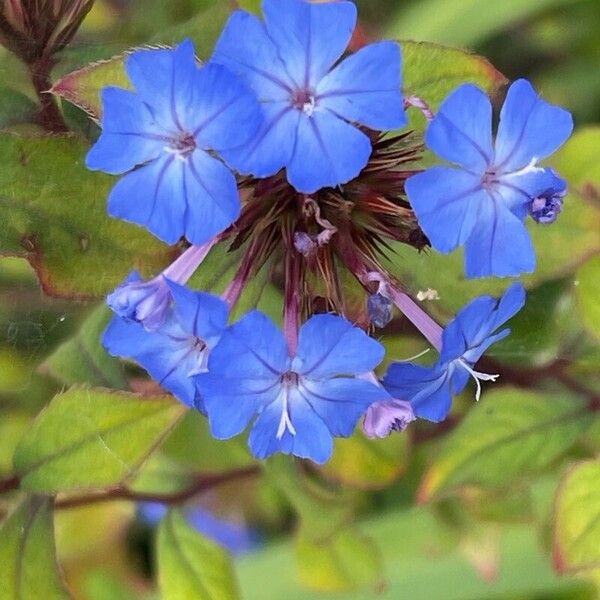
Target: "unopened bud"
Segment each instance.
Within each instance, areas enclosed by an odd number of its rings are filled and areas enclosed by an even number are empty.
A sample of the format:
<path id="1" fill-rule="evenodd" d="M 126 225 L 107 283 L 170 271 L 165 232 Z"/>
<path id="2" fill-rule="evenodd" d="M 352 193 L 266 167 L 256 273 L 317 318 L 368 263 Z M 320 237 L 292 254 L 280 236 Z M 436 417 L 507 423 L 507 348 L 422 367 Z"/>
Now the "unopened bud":
<path id="1" fill-rule="evenodd" d="M 392 314 L 393 304 L 391 300 L 380 293 L 376 293 L 369 296 L 367 303 L 369 317 L 372 324 L 378 328 L 384 328 L 391 320 L 393 315 Z"/>

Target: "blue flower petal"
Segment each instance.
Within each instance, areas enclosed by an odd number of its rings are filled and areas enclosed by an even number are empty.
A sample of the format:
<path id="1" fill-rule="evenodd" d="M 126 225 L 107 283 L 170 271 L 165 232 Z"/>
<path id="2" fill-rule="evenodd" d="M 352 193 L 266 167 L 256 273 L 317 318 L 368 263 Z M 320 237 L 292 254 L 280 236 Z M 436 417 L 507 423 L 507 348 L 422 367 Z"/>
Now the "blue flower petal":
<path id="1" fill-rule="evenodd" d="M 430 367 L 425 367 L 408 363 L 393 363 L 389 368 L 383 380 L 384 387 L 395 399 L 406 400 L 410 402 L 416 416 L 435 422 L 441 421 L 445 419 L 451 407 L 452 401 L 450 386 L 450 376 L 446 367 L 436 364 Z"/>
<path id="2" fill-rule="evenodd" d="M 279 56 L 276 46 L 268 35 L 262 21 L 256 17 L 244 11 L 236 11 L 229 18 L 217 43 L 211 62 L 223 65 L 242 78 L 254 91 L 261 102 L 268 101 L 288 101 L 293 87 L 293 82 L 286 73 L 285 66 Z"/>
<path id="3" fill-rule="evenodd" d="M 455 318 L 446 327 L 443 334 L 442 350 L 440 354 L 440 362 L 445 363 L 464 356 L 468 362 L 474 363 L 491 344 L 507 336 L 510 330 L 506 329 L 497 335 L 493 335 L 496 330 L 516 314 L 525 305 L 525 290 L 521 283 L 514 282 L 499 300 L 490 296 L 482 296 L 475 299 L 459 311 Z"/>
<path id="4" fill-rule="evenodd" d="M 337 377 L 326 381 L 303 381 L 299 389 L 300 394 L 325 423 L 333 436 L 341 436 L 346 437 L 352 435 L 358 420 L 372 403 L 391 398 L 385 389 L 367 381 L 359 379 Z"/>
<path id="5" fill-rule="evenodd" d="M 215 64 L 208 64 L 196 71 L 196 96 L 193 101 L 186 106 L 182 117 L 193 131 L 198 147 L 207 147 L 219 151 L 247 144 L 257 132 L 262 123 L 263 115 L 259 102 L 253 92 L 225 67 Z"/>
<path id="6" fill-rule="evenodd" d="M 183 164 L 181 185 L 183 190 L 178 192 L 183 199 L 184 212 L 183 217 L 184 230 L 179 234 L 184 236 L 193 244 L 200 245 L 206 242 L 224 230 L 236 220 L 240 212 L 240 205 L 239 194 L 235 178 L 231 171 L 220 161 L 201 150 L 195 150 Z M 171 199 L 171 204 L 175 204 L 175 200 Z"/>
<path id="7" fill-rule="evenodd" d="M 108 200 L 108 211 L 111 216 L 144 226 L 161 240 L 169 244 L 177 242 L 184 232 L 185 203 L 181 192 L 183 164 L 172 155 L 165 154 L 159 158 L 131 172 L 118 181 L 110 193 Z"/>
<path id="8" fill-rule="evenodd" d="M 401 87 L 401 54 L 399 45 L 395 42 L 385 41 L 367 46 L 344 60 L 320 81 L 317 87 L 317 101 L 319 108 L 324 108 L 349 121 L 357 122 L 376 130 L 389 130 L 401 127 L 406 124 Z"/>
<path id="9" fill-rule="evenodd" d="M 492 317 L 491 326 L 491 331 L 495 331 L 498 327 L 505 323 L 521 310 L 524 307 L 526 299 L 526 291 L 522 284 L 518 282 L 514 282 L 505 292 L 499 301 Z"/>
<path id="10" fill-rule="evenodd" d="M 190 334 L 206 342 L 212 341 L 220 336 L 227 325 L 228 315 L 228 306 L 221 298 L 208 293 L 195 291 L 169 280 L 166 280 L 174 300 L 174 310 L 179 322 L 183 324 Z"/>
<path id="11" fill-rule="evenodd" d="M 494 157 L 492 145 L 492 108 L 489 98 L 482 90 L 471 84 L 464 84 L 459 87 L 447 97 L 441 105 L 437 114 L 428 127 L 425 138 L 429 148 L 443 158 L 480 174 L 484 173 L 492 162 Z"/>
<path id="12" fill-rule="evenodd" d="M 185 130 L 182 110 L 196 98 L 195 79 L 198 68 L 194 53 L 194 48 L 191 40 L 187 40 L 174 49 L 145 49 L 136 51 L 127 57 L 125 64 L 126 71 L 136 90 L 151 107 L 156 122 L 164 129 L 174 132 Z"/>
<path id="13" fill-rule="evenodd" d="M 265 103 L 263 107 L 264 119 L 260 128 L 253 139 L 247 145 L 222 150 L 221 155 L 228 164 L 234 165 L 238 171 L 244 174 L 251 174 L 260 178 L 271 176 L 287 165 L 291 159 L 295 146 L 298 124 L 302 114 L 292 108 L 287 100 L 282 102 Z"/>
<path id="14" fill-rule="evenodd" d="M 198 375 L 194 379 L 199 398 L 208 417 L 212 434 L 218 439 L 228 439 L 237 435 L 245 429 L 252 418 L 267 405 L 275 401 L 280 392 L 281 386 L 278 378 L 258 379 L 227 379 L 209 372 L 205 374 Z"/>
<path id="15" fill-rule="evenodd" d="M 380 363 L 384 356 L 385 350 L 381 344 L 367 335 L 364 331 L 354 326 L 345 319 L 334 315 L 320 314 L 312 317 L 301 326 L 299 334 L 297 353 L 292 366 L 300 374 L 313 380 L 327 378 L 342 375 L 351 375 L 364 373 L 372 370 Z"/>
<path id="16" fill-rule="evenodd" d="M 481 183 L 481 178 L 466 171 L 447 167 L 434 167 L 407 179 L 406 191 L 412 207 L 417 217 L 418 222 L 436 250 L 446 253 L 465 243 L 472 232 L 477 235 L 478 225 L 478 211 L 481 203 L 489 202 Z"/>
<path id="17" fill-rule="evenodd" d="M 317 83 L 347 48 L 356 23 L 357 11 L 353 2 L 341 1 L 332 3 L 316 4 L 300 0 L 263 0 L 263 9 L 268 34 L 277 46 L 279 55 L 285 64 L 287 73 L 298 87 L 306 88 Z"/>
<path id="18" fill-rule="evenodd" d="M 347 182 L 357 176 L 367 163 L 372 150 L 371 142 L 367 136 L 356 128 L 330 113 L 316 111 L 310 117 L 302 113 L 300 115 L 294 152 L 287 169 L 287 179 L 296 190 L 305 193 L 312 193 L 324 187 L 332 187 Z"/>
<path id="19" fill-rule="evenodd" d="M 540 160 L 550 155 L 562 145 L 572 133 L 573 123 L 571 114 L 567 111 L 542 100 L 527 80 L 521 79 L 514 82 L 509 89 L 506 100 L 502 108 L 496 143 L 496 166 L 497 172 L 509 173 L 527 166 L 533 159 Z"/>
<path id="20" fill-rule="evenodd" d="M 119 317 L 114 317 L 105 332 L 103 338 L 103 344 L 111 355 L 135 360 L 139 364 L 164 388 L 174 394 L 180 401 L 189 406 L 193 406 L 196 393 L 194 383 L 190 375 L 199 368 L 203 360 L 203 356 L 195 350 L 184 331 L 176 323 L 170 322 L 171 330 L 178 329 L 181 337 L 175 339 L 160 332 L 147 332 L 140 323 L 125 320 Z"/>
<path id="21" fill-rule="evenodd" d="M 490 325 L 491 316 L 498 303 L 497 299 L 490 296 L 479 296 L 461 309 L 454 319 L 445 327 L 442 337 L 442 349 L 440 353 L 440 362 L 445 363 L 461 357 L 471 345 L 476 345 L 492 332 Z"/>
<path id="22" fill-rule="evenodd" d="M 112 174 L 122 174 L 145 162 L 152 160 L 161 154 L 168 142 L 157 126 L 149 109 L 135 93 L 115 87 L 107 87 L 102 90 L 103 115 L 101 120 L 102 134 L 86 156 L 86 167 L 91 170 L 99 170 Z"/>
<path id="23" fill-rule="evenodd" d="M 512 276 L 533 272 L 536 262 L 534 249 L 528 232 L 523 224 L 500 199 L 491 198 L 487 202 L 480 202 L 477 220 L 477 226 L 465 244 L 465 269 L 467 277 L 482 277 L 495 276 L 499 277 Z"/>
<path id="24" fill-rule="evenodd" d="M 113 216 L 144 226 L 161 240 L 172 245 L 185 235 L 192 244 L 202 244 L 229 226 L 238 217 L 240 208 L 239 198 L 234 176 L 221 162 L 200 150 L 196 150 L 184 160 L 177 159 L 174 155 L 166 154 L 158 159 L 127 174 L 115 185 L 108 198 L 108 212 Z"/>
<path id="25" fill-rule="evenodd" d="M 268 379 L 277 378 L 287 370 L 289 360 L 286 342 L 281 332 L 270 319 L 258 311 L 251 311 L 236 323 L 225 330 L 219 342 L 210 354 L 208 366 L 211 373 L 225 378 L 240 379 Z"/>
<path id="26" fill-rule="evenodd" d="M 272 403 L 264 409 L 255 422 L 249 437 L 249 445 L 252 452 L 259 459 L 267 458 L 276 452 L 280 452 L 310 459 L 319 464 L 325 463 L 331 456 L 333 449 L 333 442 L 331 434 L 326 426 L 315 412 L 292 391 L 289 401 L 289 415 L 295 430 L 295 435 L 286 429 L 280 438 L 277 437 L 282 411 L 282 403 L 278 401 Z"/>

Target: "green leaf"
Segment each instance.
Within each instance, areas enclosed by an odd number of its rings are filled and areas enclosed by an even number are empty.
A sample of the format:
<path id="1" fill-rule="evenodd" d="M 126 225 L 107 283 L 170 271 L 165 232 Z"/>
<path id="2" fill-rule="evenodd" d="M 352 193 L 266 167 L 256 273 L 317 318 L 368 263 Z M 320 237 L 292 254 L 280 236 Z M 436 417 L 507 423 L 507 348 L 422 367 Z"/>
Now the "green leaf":
<path id="1" fill-rule="evenodd" d="M 4 216 L 3 225 L 0 229 L 0 253 L 27 258 L 35 270 L 46 293 L 56 296 L 78 299 L 103 296 L 121 282 L 131 269 L 139 269 L 145 276 L 159 271 L 172 256 L 172 251 L 140 228 L 108 217 L 106 210 L 106 198 L 116 179 L 99 173 L 88 172 L 83 165 L 87 144 L 75 137 L 53 137 L 27 138 L 5 134 L 0 136 L 0 209 Z"/>
<path id="2" fill-rule="evenodd" d="M 587 329 L 598 338 L 600 338 L 600 305 L 599 301 L 600 295 L 600 255 L 585 263 L 576 273 L 576 295 L 582 319 Z"/>
<path id="3" fill-rule="evenodd" d="M 166 600 L 234 600 L 240 597 L 231 560 L 226 551 L 191 528 L 179 511 L 173 510 L 168 513 L 159 526 L 157 543 L 158 547 L 158 575 L 161 597 Z"/>
<path id="4" fill-rule="evenodd" d="M 415 95 L 426 101 L 434 109 L 459 85 L 469 82 L 479 86 L 493 97 L 509 82 L 486 58 L 465 51 L 427 42 L 400 41 L 403 61 L 403 85 L 406 96 Z M 421 129 L 425 128 L 425 119 L 417 109 L 410 109 L 409 114 L 411 126 Z"/>
<path id="5" fill-rule="evenodd" d="M 351 497 L 347 493 L 330 491 L 304 475 L 297 467 L 297 463 L 288 456 L 277 456 L 266 461 L 265 472 L 267 478 L 288 500 L 298 514 L 300 524 L 295 544 L 298 574 L 303 584 L 321 591 L 347 591 L 376 584 L 381 576 L 381 557 L 370 539 L 362 535 L 352 524 L 354 510 Z"/>
<path id="6" fill-rule="evenodd" d="M 189 470 L 204 473 L 217 473 L 246 466 L 255 462 L 248 450 L 246 440 L 239 436 L 228 440 L 217 440 L 211 434 L 207 419 L 196 411 L 188 411 L 169 436 L 163 447 L 163 452 L 170 458 Z"/>
<path id="7" fill-rule="evenodd" d="M 21 474 L 21 484 L 24 489 L 49 493 L 68 490 L 116 485 L 131 477 L 146 458 L 162 441 L 184 412 L 184 407 L 171 397 L 164 396 L 152 397 L 76 387 L 55 397 L 39 415 L 18 446 L 14 458 L 15 470 Z"/>
<path id="8" fill-rule="evenodd" d="M 448 0 L 421 0 L 409 4 L 398 14 L 397 18 L 390 20 L 387 30 L 388 35 L 430 40 L 436 42 L 461 46 L 471 46 L 486 39 L 495 33 L 506 29 L 510 26 L 530 18 L 546 9 L 564 4 L 572 4 L 577 0 L 505 0 L 501 3 L 491 3 L 487 0 L 462 0 L 458 2 L 448 2 Z"/>
<path id="9" fill-rule="evenodd" d="M 407 467 L 408 453 L 408 435 L 393 435 L 381 440 L 369 440 L 359 429 L 352 437 L 336 439 L 333 457 L 320 469 L 323 474 L 335 481 L 348 486 L 363 489 L 376 489 L 385 487 L 398 479 Z"/>
<path id="10" fill-rule="evenodd" d="M 299 578 L 302 584 L 321 592 L 342 592 L 374 585 L 381 576 L 381 557 L 370 539 L 362 535 L 350 526 L 340 529 L 330 536 L 320 539 L 316 539 L 301 527 L 295 545 Z"/>
<path id="11" fill-rule="evenodd" d="M 103 303 L 93 310 L 82 324 L 78 332 L 71 338 L 61 344 L 40 366 L 41 371 L 49 374 L 62 383 L 69 386 L 79 383 L 122 389 L 127 389 L 127 384 L 120 363 L 109 355 L 102 345 L 101 340 L 102 335 L 113 315 Z"/>
<path id="12" fill-rule="evenodd" d="M 460 487 L 499 487 L 510 484 L 520 477 L 540 472 L 568 450 L 589 425 L 591 419 L 583 404 L 578 399 L 568 395 L 541 394 L 518 389 L 504 388 L 487 392 L 479 403 L 467 415 L 464 420 L 442 445 L 438 457 L 425 475 L 418 496 L 422 502 Z"/>
<path id="13" fill-rule="evenodd" d="M 555 568 L 561 573 L 600 569 L 600 459 L 578 464 L 568 471 L 558 489 L 555 508 L 554 559 Z"/>
<path id="14" fill-rule="evenodd" d="M 94 62 L 82 68 L 69 73 L 57 81 L 49 91 L 53 94 L 70 102 L 83 110 L 95 119 L 99 119 L 101 114 L 101 102 L 100 93 L 103 87 L 109 85 L 127 89 L 131 88 L 129 81 L 124 68 L 124 61 L 128 53 Z"/>
<path id="15" fill-rule="evenodd" d="M 0 128 L 6 128 L 12 125 L 26 122 L 30 122 L 34 120 L 37 110 L 37 106 L 28 98 L 22 94 L 11 89 L 0 87 Z"/>
<path id="16" fill-rule="evenodd" d="M 65 600 L 69 598 L 61 579 L 56 559 L 52 514 L 53 500 L 33 497 L 23 502 L 12 514 L 0 529 L 0 599 L 5 600 L 27 600 L 31 599 L 58 600 Z"/>

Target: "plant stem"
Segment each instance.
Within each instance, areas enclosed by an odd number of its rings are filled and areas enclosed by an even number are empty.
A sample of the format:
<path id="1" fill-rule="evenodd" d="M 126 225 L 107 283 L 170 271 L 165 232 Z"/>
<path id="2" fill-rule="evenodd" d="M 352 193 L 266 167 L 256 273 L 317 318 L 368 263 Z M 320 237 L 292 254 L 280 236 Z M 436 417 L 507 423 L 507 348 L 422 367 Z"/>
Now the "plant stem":
<path id="1" fill-rule="evenodd" d="M 33 86 L 38 96 L 40 105 L 38 115 L 40 124 L 48 131 L 52 133 L 64 133 L 68 131 L 67 127 L 54 97 L 48 92 L 52 86 L 50 78 L 50 74 L 53 64 L 53 59 L 43 55 L 42 57 L 29 64 L 29 68 Z"/>
<path id="2" fill-rule="evenodd" d="M 101 492 L 88 494 L 61 499 L 55 502 L 55 509 L 68 509 L 96 503 L 118 500 L 127 500 L 139 502 L 158 502 L 170 505 L 180 504 L 202 493 L 212 489 L 222 484 L 234 481 L 241 478 L 254 476 L 260 473 L 260 465 L 252 465 L 227 472 L 213 475 L 199 475 L 192 484 L 186 488 L 177 492 L 162 494 L 158 493 L 136 492 L 124 487 L 110 488 Z"/>

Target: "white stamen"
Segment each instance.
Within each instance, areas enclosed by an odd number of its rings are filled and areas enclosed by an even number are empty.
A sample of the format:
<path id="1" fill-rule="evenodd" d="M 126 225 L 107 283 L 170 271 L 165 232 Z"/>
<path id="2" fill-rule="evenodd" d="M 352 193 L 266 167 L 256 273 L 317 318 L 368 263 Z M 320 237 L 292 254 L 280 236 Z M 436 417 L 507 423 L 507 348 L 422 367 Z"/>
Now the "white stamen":
<path id="1" fill-rule="evenodd" d="M 510 173 L 511 176 L 518 176 L 533 172 L 543 171 L 542 167 L 537 167 L 538 157 L 533 157 L 528 165 L 519 170 Z"/>
<path id="2" fill-rule="evenodd" d="M 480 381 L 490 381 L 495 382 L 500 375 L 498 374 L 492 374 L 482 373 L 474 370 L 462 359 L 458 359 L 458 363 L 468 371 L 469 373 L 475 380 L 477 388 L 475 397 L 478 402 L 481 395 L 482 388 L 481 387 Z"/>
<path id="3" fill-rule="evenodd" d="M 169 146 L 164 146 L 163 148 L 165 152 L 169 153 L 174 155 L 176 159 L 183 162 L 187 162 L 187 155 L 189 154 L 189 150 L 183 150 Z"/>
<path id="4" fill-rule="evenodd" d="M 302 105 L 302 110 L 306 115 L 310 117 L 313 113 L 315 108 L 315 100 L 314 96 L 310 96 L 309 100 Z"/>
<path id="5" fill-rule="evenodd" d="M 286 430 L 290 432 L 291 435 L 296 435 L 296 431 L 290 419 L 288 409 L 288 385 L 284 383 L 283 396 L 283 406 L 279 424 L 276 437 L 279 441 L 283 436 Z"/>

